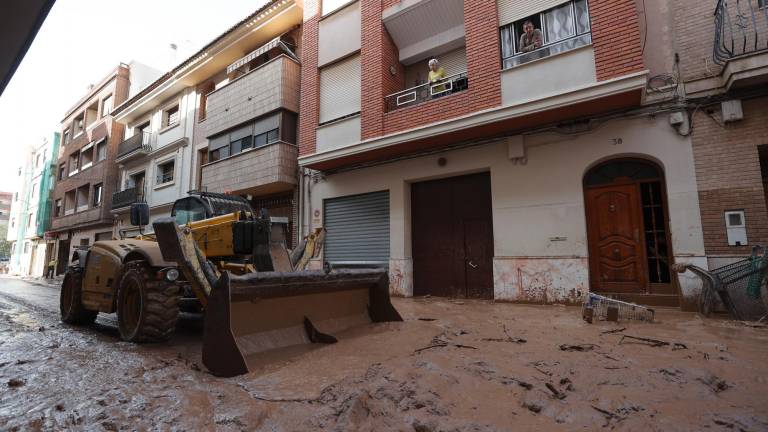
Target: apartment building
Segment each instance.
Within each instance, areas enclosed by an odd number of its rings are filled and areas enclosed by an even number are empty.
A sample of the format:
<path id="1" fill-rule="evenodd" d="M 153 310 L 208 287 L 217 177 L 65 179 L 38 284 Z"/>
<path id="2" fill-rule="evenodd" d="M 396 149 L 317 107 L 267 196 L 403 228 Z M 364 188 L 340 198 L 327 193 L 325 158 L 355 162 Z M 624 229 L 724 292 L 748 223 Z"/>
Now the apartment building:
<path id="1" fill-rule="evenodd" d="M 105 197 L 111 197 L 117 186 L 117 166 L 115 162 L 119 144 L 123 139 L 124 126 L 114 121 L 111 113 L 114 107 L 122 103 L 157 77 L 159 72 L 137 61 L 129 64 L 120 64 L 95 85 L 66 113 L 62 123 L 61 142 L 56 169 L 56 183 L 53 194 L 51 235 L 57 237 L 57 274 L 64 273 L 75 248 L 91 245 L 95 240 L 113 239 L 113 220 L 109 205 L 104 205 Z"/>
<path id="2" fill-rule="evenodd" d="M 768 11 L 764 0 L 718 1 L 698 1 L 684 0 L 674 10 L 675 48 L 679 55 L 679 71 L 676 77 L 684 91 L 688 117 L 684 126 L 692 136 L 706 255 L 711 269 L 749 255 L 753 246 L 768 244 L 768 213 L 766 209 L 766 194 L 768 183 Z"/>
<path id="3" fill-rule="evenodd" d="M 669 272 L 672 262 L 706 263 L 691 138 L 677 125 L 678 112 L 663 98 L 673 90 L 649 86 L 650 78 L 670 73 L 677 66 L 670 42 L 674 29 L 659 1 L 611 0 L 473 1 L 447 0 L 305 1 L 299 146 L 303 205 L 300 221 L 303 232 L 322 226 L 328 231 L 323 257 L 315 262 L 382 263 L 389 265 L 392 291 L 397 294 L 469 297 L 525 302 L 580 302 L 590 290 L 648 304 L 693 306 L 700 286 L 694 278 Z M 431 82 L 429 60 L 438 59 L 437 81 Z"/>
<path id="4" fill-rule="evenodd" d="M 45 139 L 39 144 L 27 147 L 25 151 L 24 165 L 18 168 L 16 192 L 12 195 L 11 222 L 8 228 L 7 240 L 12 242 L 9 272 L 15 275 L 40 277 L 44 275 L 55 245 L 46 234 L 49 228 L 51 203 L 51 194 L 53 187 L 53 180 L 60 139 L 59 133 L 54 133 L 51 139 Z"/>
<path id="5" fill-rule="evenodd" d="M 300 1 L 276 0 L 267 4 L 229 29 L 192 56 L 116 109 L 116 119 L 127 128 L 126 138 L 119 146 L 117 157 L 120 187 L 112 197 L 112 210 L 122 232 L 136 231 L 139 227 L 131 226 L 128 210 L 132 202 L 147 201 L 152 219 L 171 214 L 174 201 L 193 190 L 241 195 L 249 199 L 255 209 L 267 208 L 272 216 L 287 217 L 292 227 L 296 218 L 297 176 L 297 159 L 296 130 L 299 106 L 301 25 L 303 16 Z"/>
<path id="6" fill-rule="evenodd" d="M 13 192 L 0 192 L 0 226 L 8 227 L 10 221 L 10 217 L 11 207 L 13 199 Z"/>

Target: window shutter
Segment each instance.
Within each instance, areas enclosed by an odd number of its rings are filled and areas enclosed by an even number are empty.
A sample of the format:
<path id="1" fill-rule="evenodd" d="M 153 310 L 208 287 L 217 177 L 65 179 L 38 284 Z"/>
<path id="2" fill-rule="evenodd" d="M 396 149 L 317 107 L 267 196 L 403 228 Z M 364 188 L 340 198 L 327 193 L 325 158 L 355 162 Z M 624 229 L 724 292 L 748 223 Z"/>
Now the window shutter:
<path id="1" fill-rule="evenodd" d="M 450 76 L 461 73 L 467 72 L 467 65 L 465 48 L 462 48 L 437 56 L 441 66 L 445 69 L 446 76 Z"/>
<path id="2" fill-rule="evenodd" d="M 361 66 L 359 54 L 323 68 L 320 71 L 320 124 L 359 112 L 361 103 Z"/>
<path id="3" fill-rule="evenodd" d="M 382 191 L 367 194 L 334 198 L 324 200 L 324 226 L 327 232 L 324 249 L 324 259 L 331 263 L 377 263 L 388 264 L 390 253 L 390 242 L 389 191 Z"/>
<path id="4" fill-rule="evenodd" d="M 222 147 L 229 146 L 230 142 L 228 133 L 220 136 L 210 139 L 209 146 L 209 151 L 213 151 L 218 149 Z"/>
<path id="5" fill-rule="evenodd" d="M 568 0 L 498 0 L 498 5 L 499 25 L 505 25 L 544 11 L 564 3 L 568 3 Z"/>
<path id="6" fill-rule="evenodd" d="M 256 121 L 254 127 L 254 135 L 259 135 L 266 132 L 279 128 L 279 114 L 275 114 L 273 115 Z"/>
<path id="7" fill-rule="evenodd" d="M 229 141 L 234 142 L 240 140 L 253 134 L 253 126 L 249 124 L 249 125 L 243 127 L 230 132 L 230 137 Z"/>

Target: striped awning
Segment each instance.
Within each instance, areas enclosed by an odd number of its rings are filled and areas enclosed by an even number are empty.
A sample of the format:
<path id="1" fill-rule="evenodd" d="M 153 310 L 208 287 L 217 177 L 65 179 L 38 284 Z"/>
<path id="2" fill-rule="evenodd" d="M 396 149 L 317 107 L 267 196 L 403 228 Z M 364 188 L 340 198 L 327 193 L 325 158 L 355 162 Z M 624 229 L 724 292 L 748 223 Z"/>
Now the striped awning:
<path id="1" fill-rule="evenodd" d="M 236 61 L 228 66 L 227 70 L 227 74 L 231 73 L 235 70 L 244 65 L 263 54 L 280 45 L 281 41 L 281 36 L 278 36 L 245 56 Z"/>

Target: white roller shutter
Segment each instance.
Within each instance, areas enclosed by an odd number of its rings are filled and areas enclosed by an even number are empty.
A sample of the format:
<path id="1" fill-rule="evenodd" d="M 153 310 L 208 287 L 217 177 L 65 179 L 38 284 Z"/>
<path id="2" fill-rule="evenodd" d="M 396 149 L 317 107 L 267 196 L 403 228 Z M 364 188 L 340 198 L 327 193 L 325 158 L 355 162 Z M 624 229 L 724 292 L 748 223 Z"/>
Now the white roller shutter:
<path id="1" fill-rule="evenodd" d="M 350 0 L 322 0 L 322 14 L 323 16 L 328 14 L 349 3 L 350 3 Z"/>
<path id="2" fill-rule="evenodd" d="M 446 73 L 446 76 L 451 76 L 457 74 L 466 72 L 467 70 L 466 50 L 463 46 L 462 48 L 446 53 L 437 57 L 441 65 L 444 69 Z"/>
<path id="3" fill-rule="evenodd" d="M 324 260 L 331 263 L 374 263 L 389 264 L 390 244 L 389 191 L 382 191 L 366 194 L 328 199 L 324 200 L 324 226 L 327 232 L 324 248 Z"/>
<path id="4" fill-rule="evenodd" d="M 359 112 L 361 104 L 361 71 L 360 54 L 351 57 L 321 69 L 320 74 L 320 109 L 319 122 L 323 123 Z"/>
<path id="5" fill-rule="evenodd" d="M 570 0 L 498 0 L 498 5 L 499 25 L 505 25 L 549 9 L 569 1 Z"/>

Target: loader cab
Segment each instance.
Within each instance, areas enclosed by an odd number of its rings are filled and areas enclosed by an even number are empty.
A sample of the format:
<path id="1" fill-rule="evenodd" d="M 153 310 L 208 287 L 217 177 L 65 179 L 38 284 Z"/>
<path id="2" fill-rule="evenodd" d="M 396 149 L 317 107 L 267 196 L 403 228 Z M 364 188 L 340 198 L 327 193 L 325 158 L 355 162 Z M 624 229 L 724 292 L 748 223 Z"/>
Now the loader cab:
<path id="1" fill-rule="evenodd" d="M 191 191 L 187 197 L 179 199 L 175 202 L 170 216 L 175 217 L 177 225 L 182 225 L 193 222 L 233 213 L 237 211 L 242 211 L 252 215 L 254 214 L 253 210 L 247 200 L 239 196 L 207 192 L 201 192 Z"/>

